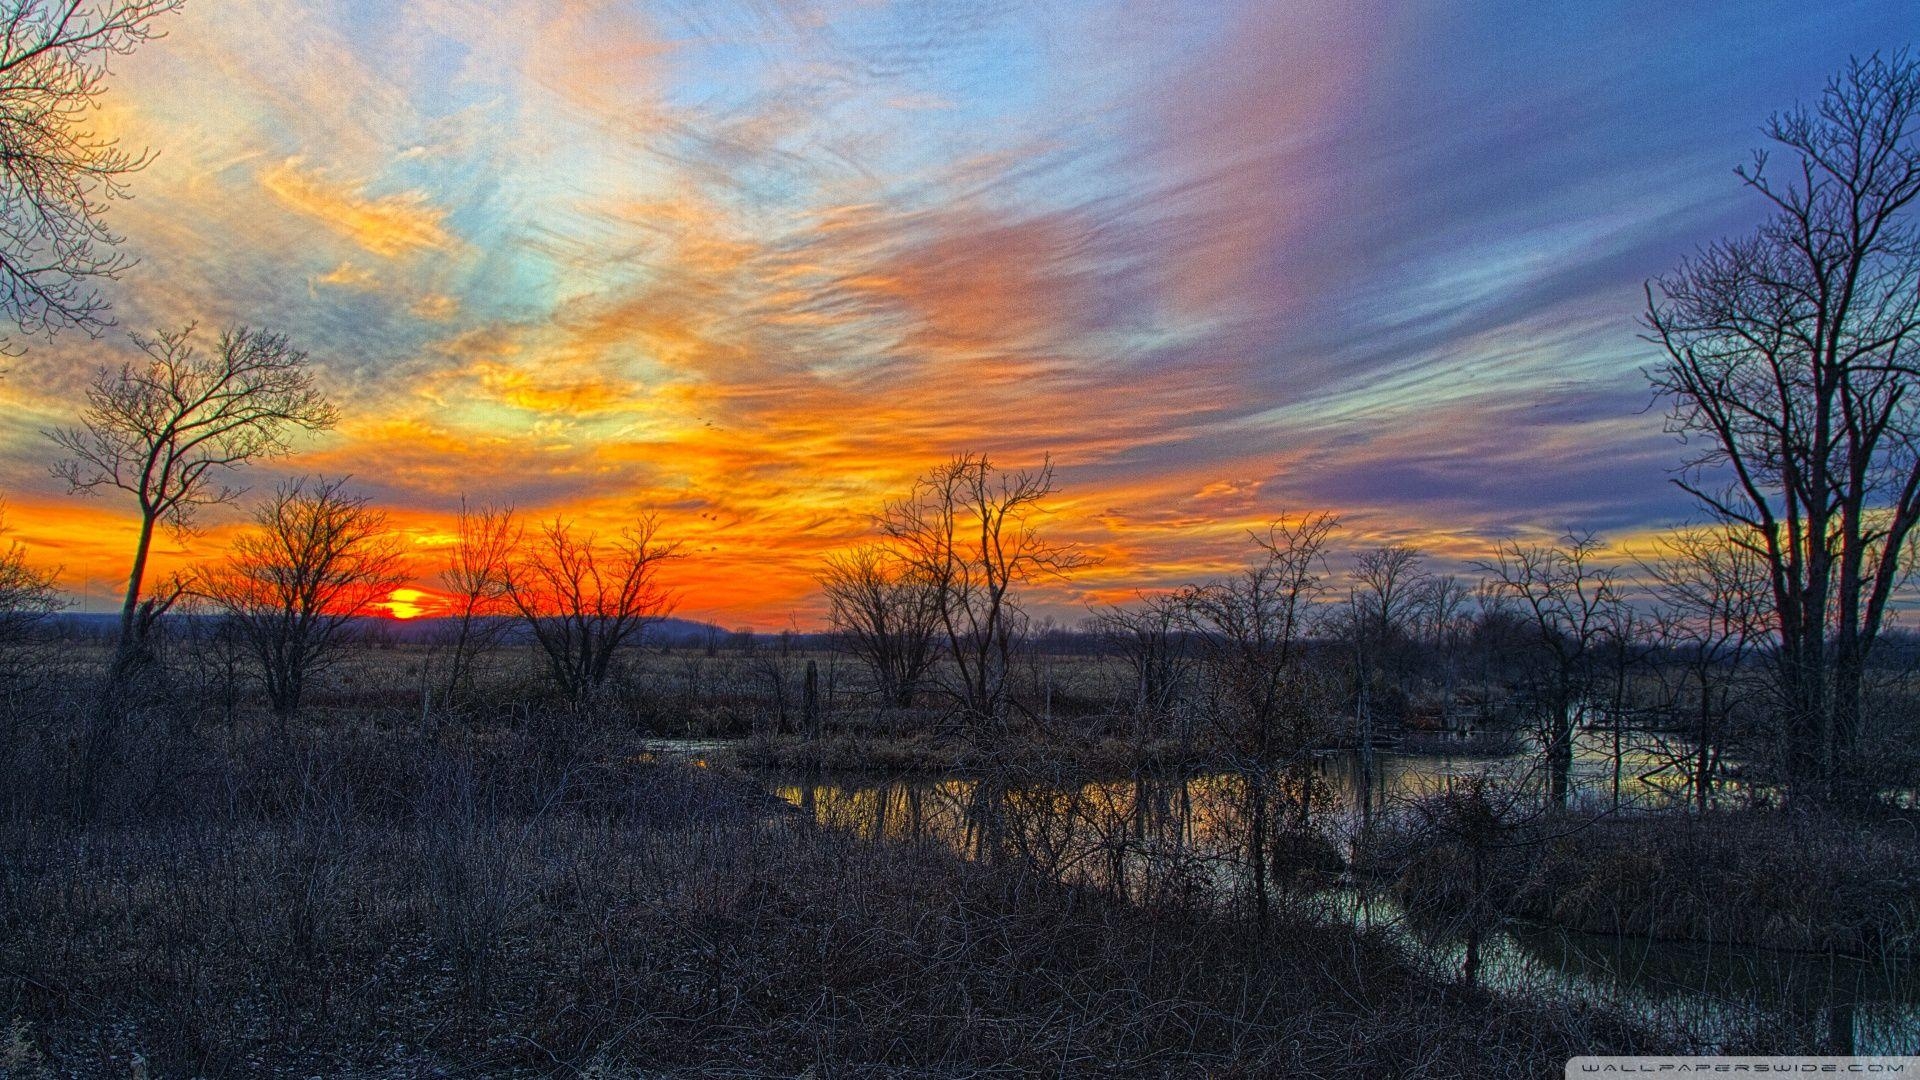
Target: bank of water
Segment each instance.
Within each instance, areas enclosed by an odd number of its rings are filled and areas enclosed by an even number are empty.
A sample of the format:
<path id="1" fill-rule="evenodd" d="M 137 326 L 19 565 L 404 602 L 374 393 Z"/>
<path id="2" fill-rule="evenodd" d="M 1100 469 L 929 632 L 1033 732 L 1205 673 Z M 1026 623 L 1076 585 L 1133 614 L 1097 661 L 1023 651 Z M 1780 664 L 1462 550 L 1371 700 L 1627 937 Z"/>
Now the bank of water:
<path id="1" fill-rule="evenodd" d="M 1480 945 L 1480 981 L 1503 994 L 1561 994 L 1613 1006 L 1663 1026 L 1681 1026 L 1705 1042 L 1743 1044 L 1762 1033 L 1823 1050 L 1850 1045 L 1859 1053 L 1920 1053 L 1920 974 L 1906 961 L 1874 961 L 1745 945 L 1707 945 L 1576 934 L 1542 926 L 1510 926 Z M 1230 888 L 1234 853 L 1228 849 L 1240 803 L 1230 778 L 1207 776 L 1051 784 L 1029 780 L 995 798 L 1010 799 L 995 839 L 984 834 L 980 783 L 968 778 L 863 774 L 767 774 L 768 789 L 826 826 L 888 842 L 933 842 L 977 858 L 992 841 L 1065 880 L 1125 890 L 1149 877 L 1155 862 L 1181 858 L 1219 888 Z M 1351 843 L 1360 823 L 1413 796 L 1442 789 L 1450 777 L 1492 769 L 1525 769 L 1518 760 L 1376 752 L 1366 772 L 1355 754 L 1324 758 L 1318 773 L 1331 810 L 1320 817 L 1336 847 Z M 1342 881 L 1289 900 L 1318 906 L 1325 917 L 1386 928 L 1442 979 L 1458 975 L 1464 945 L 1420 935 L 1391 900 Z M 1576 764 L 1576 799 L 1611 810 L 1614 777 L 1612 760 L 1586 756 Z M 1670 802 L 1667 789 L 1635 779 L 1621 796 L 1631 812 Z"/>
<path id="2" fill-rule="evenodd" d="M 1515 995 L 1558 994 L 1622 1009 L 1660 1026 L 1677 1026 L 1709 1042 L 1742 1044 L 1755 1032 L 1783 1033 L 1811 1048 L 1851 1047 L 1858 1053 L 1920 1053 L 1920 973 L 1910 961 L 1864 959 L 1739 945 L 1711 945 L 1572 933 L 1551 927 L 1512 925 L 1479 944 L 1479 981 L 1495 991 Z M 998 836 L 983 832 L 982 787 L 973 778 L 909 775 L 764 773 L 767 789 L 825 826 L 877 841 L 939 844 L 973 858 L 995 845 L 1065 881 L 1130 892 L 1175 861 L 1211 888 L 1234 888 L 1240 791 L 1232 777 L 1214 776 L 1059 782 L 1030 778 L 999 792 Z M 1376 752 L 1364 766 L 1357 753 L 1325 754 L 1315 771 L 1316 822 L 1331 847 L 1349 854 L 1364 824 L 1419 796 L 1441 790 L 1454 778 L 1491 770 L 1519 774 L 1529 767 L 1524 757 Z M 1441 978 L 1458 977 L 1465 946 L 1423 935 L 1391 900 L 1346 878 L 1289 895 L 1286 902 L 1311 906 L 1324 918 L 1384 929 Z M 1685 799 L 1663 780 L 1658 761 L 1644 754 L 1629 758 L 1621 770 L 1621 812 L 1655 812 Z M 1597 810 L 1613 808 L 1615 768 L 1610 756 L 1583 755 L 1575 764 L 1575 800 Z M 717 749 L 703 743 L 684 750 L 702 756 Z"/>

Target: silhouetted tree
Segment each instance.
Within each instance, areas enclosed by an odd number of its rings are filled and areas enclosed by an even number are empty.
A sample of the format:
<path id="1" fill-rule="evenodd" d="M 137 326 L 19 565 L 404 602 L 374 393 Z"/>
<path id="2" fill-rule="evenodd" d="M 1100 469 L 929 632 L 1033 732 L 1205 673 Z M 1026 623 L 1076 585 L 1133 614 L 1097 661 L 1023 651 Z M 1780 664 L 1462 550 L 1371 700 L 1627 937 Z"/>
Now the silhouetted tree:
<path id="1" fill-rule="evenodd" d="M 28 561 L 26 548 L 17 541 L 9 540 L 0 551 L 0 647 L 16 645 L 39 623 L 65 606 L 57 591 L 58 571 L 37 568 Z M 0 539 L 10 530 L 5 520 L 5 503 L 0 501 Z"/>
<path id="2" fill-rule="evenodd" d="M 222 332 L 212 352 L 204 353 L 192 346 L 193 325 L 150 338 L 132 337 L 147 359 L 100 371 L 90 386 L 81 426 L 46 432 L 68 455 L 52 468 L 74 493 L 93 493 L 111 486 L 132 495 L 142 520 L 123 602 L 115 673 L 122 676 L 143 653 L 143 629 L 179 594 L 163 592 L 142 613 L 143 589 L 152 537 L 158 523 L 190 533 L 198 509 L 234 500 L 243 490 L 222 484 L 225 475 L 253 460 L 291 453 L 290 433 L 330 428 L 338 416 L 315 385 L 306 352 L 292 348 L 283 335 L 240 327 Z"/>
<path id="3" fill-rule="evenodd" d="M 848 552 L 830 555 L 819 580 L 828 603 L 828 622 L 844 645 L 870 669 L 883 702 L 890 706 L 909 707 L 935 658 L 933 639 L 941 620 L 940 595 L 934 581 L 881 545 L 863 545 Z"/>
<path id="4" fill-rule="evenodd" d="M 1269 844 L 1274 835 L 1275 785 L 1283 779 L 1292 781 L 1296 827 L 1309 825 L 1315 790 L 1312 753 L 1330 733 L 1331 700 L 1305 661 L 1306 642 L 1326 586 L 1326 547 L 1338 521 L 1324 512 L 1272 524 L 1264 534 L 1251 534 L 1258 551 L 1252 563 L 1237 575 L 1187 590 L 1182 599 L 1213 690 L 1210 711 L 1218 739 L 1246 789 L 1246 853 L 1252 901 L 1258 923 L 1265 929 L 1270 907 Z"/>
<path id="5" fill-rule="evenodd" d="M 181 7 L 181 0 L 87 3 L 82 0 L 13 0 L 0 7 L 0 312 L 23 332 L 36 335 L 75 327 L 92 335 L 107 325 L 106 304 L 95 287 L 98 280 L 116 278 L 132 261 L 113 250 L 119 239 L 103 219 L 111 201 L 126 195 L 125 179 L 149 162 L 146 152 L 130 152 L 89 125 L 106 85 L 111 57 L 126 54 L 155 36 L 158 17 Z"/>
<path id="6" fill-rule="evenodd" d="M 449 652 L 446 670 L 439 689 L 442 705 L 451 706 L 470 680 L 476 656 L 496 643 L 510 626 L 513 613 L 508 587 L 513 555 L 522 540 L 522 530 L 511 507 L 469 507 L 463 498 L 456 520 L 455 538 L 438 577 L 449 605 L 445 615 L 445 643 Z"/>
<path id="7" fill-rule="evenodd" d="M 1920 59 L 1904 51 L 1849 64 L 1814 106 L 1776 114 L 1765 131 L 1790 159 L 1782 176 L 1763 149 L 1739 175 L 1772 212 L 1752 235 L 1708 246 L 1648 286 L 1646 322 L 1665 356 L 1649 377 L 1670 408 L 1668 425 L 1695 449 L 1680 485 L 1729 528 L 1728 536 L 1760 558 L 1768 573 L 1784 694 L 1789 773 L 1795 799 L 1834 796 L 1858 730 L 1864 671 L 1895 590 L 1908 573 L 1907 544 L 1920 508 L 1920 237 L 1912 210 L 1920 191 Z"/>
<path id="8" fill-rule="evenodd" d="M 1370 817 L 1374 774 L 1373 744 L 1383 703 L 1402 708 L 1407 697 L 1405 683 L 1413 652 L 1413 634 L 1424 604 L 1433 599 L 1429 574 L 1422 568 L 1426 556 L 1410 546 L 1388 545 L 1359 553 L 1348 575 L 1348 600 L 1341 622 L 1353 668 L 1353 737 L 1358 756 L 1357 798 L 1363 814 Z"/>
<path id="9" fill-rule="evenodd" d="M 1425 649 L 1428 664 L 1439 684 L 1443 722 L 1450 726 L 1463 666 L 1474 637 L 1475 621 L 1469 607 L 1475 589 L 1452 575 L 1434 574 L 1427 577 L 1413 614 L 1412 635 Z"/>
<path id="10" fill-rule="evenodd" d="M 973 732 L 1002 724 L 1009 703 L 1008 676 L 1024 620 L 1019 590 L 1038 581 L 1062 578 L 1092 561 L 1077 546 L 1046 540 L 1037 529 L 1045 500 L 1054 492 L 1051 460 L 1034 469 L 1008 472 L 995 467 L 983 453 L 956 457 L 923 477 L 907 497 L 887 505 L 880 523 L 897 557 L 936 592 L 941 631 L 953 671 L 949 686 Z"/>
<path id="11" fill-rule="evenodd" d="M 1632 715 L 1636 709 L 1635 680 L 1643 671 L 1658 644 L 1651 620 L 1624 599 L 1611 604 L 1603 614 L 1603 623 L 1597 644 L 1600 684 L 1595 693 L 1603 703 L 1610 736 L 1609 754 L 1611 763 L 1610 792 L 1611 808 L 1617 812 L 1621 805 Z"/>
<path id="12" fill-rule="evenodd" d="M 226 617 L 250 650 L 274 711 L 283 721 L 297 711 L 312 676 L 329 662 L 353 620 L 374 612 L 376 604 L 407 578 L 402 541 L 388 532 L 386 517 L 363 498 L 347 494 L 344 480 L 319 479 L 284 482 L 254 515 L 253 527 L 237 537 L 224 561 L 202 573 L 195 587 Z"/>
<path id="13" fill-rule="evenodd" d="M 555 683 L 569 701 L 586 700 L 604 684 L 618 649 L 641 642 L 648 627 L 671 613 L 676 597 L 658 581 L 661 566 L 680 555 L 680 545 L 659 540 L 657 518 L 647 514 L 613 541 L 602 541 L 591 532 L 581 533 L 565 518 L 555 518 L 523 543 L 509 570 L 505 595 L 531 630 Z"/>
<path id="14" fill-rule="evenodd" d="M 1674 684 L 1668 708 L 1691 730 L 1688 780 L 1694 804 L 1702 814 L 1709 808 L 1740 704 L 1752 701 L 1743 691 L 1749 659 L 1764 646 L 1771 613 L 1767 607 L 1770 588 L 1765 564 L 1745 544 L 1735 543 L 1720 530 L 1682 530 L 1663 537 L 1657 550 L 1639 562 L 1653 589 L 1660 642 L 1667 654 L 1660 672 Z"/>
<path id="15" fill-rule="evenodd" d="M 1376 688 L 1402 695 L 1402 683 L 1411 659 L 1413 637 L 1424 605 L 1432 600 L 1431 576 L 1422 568 L 1426 557 L 1417 549 L 1399 544 L 1361 551 L 1348 575 L 1348 601 L 1343 628 L 1352 648 L 1355 665 L 1356 713 L 1361 722 L 1360 739 L 1369 738 L 1375 706 L 1371 699 Z"/>
<path id="16" fill-rule="evenodd" d="M 1549 785 L 1549 798 L 1554 805 L 1566 807 L 1570 794 L 1574 736 L 1589 707 L 1603 636 L 1623 600 L 1616 584 L 1617 570 L 1599 563 L 1600 542 L 1593 534 L 1569 533 L 1557 543 L 1540 545 L 1502 544 L 1494 562 L 1485 565 L 1496 585 L 1515 605 L 1527 623 L 1527 647 L 1535 662 L 1532 669 L 1535 714 Z"/>
<path id="17" fill-rule="evenodd" d="M 1118 654 L 1130 668 L 1133 678 L 1133 706 L 1136 746 L 1142 745 L 1153 733 L 1152 726 L 1164 722 L 1175 713 L 1182 685 L 1188 681 L 1196 659 L 1190 638 L 1191 620 L 1184 595 L 1176 593 L 1142 597 L 1137 605 L 1129 608 L 1111 608 L 1091 618 L 1090 629 L 1108 649 Z M 1183 723 L 1179 732 L 1183 745 L 1190 740 L 1191 733 Z"/>

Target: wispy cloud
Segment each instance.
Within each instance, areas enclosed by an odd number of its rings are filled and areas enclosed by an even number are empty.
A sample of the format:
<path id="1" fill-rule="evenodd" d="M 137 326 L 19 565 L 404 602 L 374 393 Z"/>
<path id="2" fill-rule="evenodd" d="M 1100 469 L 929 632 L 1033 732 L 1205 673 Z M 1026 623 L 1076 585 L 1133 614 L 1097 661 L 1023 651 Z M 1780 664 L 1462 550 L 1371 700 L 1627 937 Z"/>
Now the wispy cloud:
<path id="1" fill-rule="evenodd" d="M 389 258 L 418 251 L 446 249 L 452 241 L 445 227 L 446 212 L 433 204 L 424 192 L 414 190 L 376 197 L 367 195 L 359 185 L 339 183 L 295 156 L 260 172 L 260 183 L 287 208 L 311 216 L 373 254 Z"/>
<path id="2" fill-rule="evenodd" d="M 861 538 L 878 503 L 946 454 L 983 449 L 1015 465 L 1053 454 L 1065 489 L 1051 526 L 1107 556 L 1100 568 L 1052 597 L 1061 610 L 1220 570 L 1242 555 L 1246 530 L 1284 511 L 1337 510 L 1358 539 L 1414 541 L 1463 564 L 1503 533 L 1578 525 L 1629 533 L 1685 513 L 1664 477 L 1673 455 L 1638 377 L 1637 284 L 1696 242 L 1753 219 L 1727 176 L 1765 112 L 1811 92 L 1848 53 L 1897 43 L 1902 4 L 1661 11 L 1662 35 L 1646 39 L 1636 13 L 1540 12 L 1503 5 L 1228 4 L 1164 7 L 1125 0 L 890 5 L 834 0 L 777 5 L 439 0 L 386 5 L 271 2 L 196 6 L 119 72 L 105 127 L 163 152 L 115 220 L 144 262 L 115 300 L 129 328 L 246 321 L 284 328 L 313 353 L 348 420 L 301 456 L 258 471 L 350 472 L 428 552 L 463 494 L 610 528 L 652 506 L 695 555 L 681 566 L 690 614 L 765 625 L 817 613 L 812 575 L 823 552 Z M 84 374 L 127 353 L 113 340 L 39 347 L 1 383 L 0 468 L 23 537 L 70 565 L 110 566 L 126 530 L 112 503 L 65 501 L 45 473 L 38 428 L 70 414 Z M 205 557 L 219 531 L 162 561 Z"/>

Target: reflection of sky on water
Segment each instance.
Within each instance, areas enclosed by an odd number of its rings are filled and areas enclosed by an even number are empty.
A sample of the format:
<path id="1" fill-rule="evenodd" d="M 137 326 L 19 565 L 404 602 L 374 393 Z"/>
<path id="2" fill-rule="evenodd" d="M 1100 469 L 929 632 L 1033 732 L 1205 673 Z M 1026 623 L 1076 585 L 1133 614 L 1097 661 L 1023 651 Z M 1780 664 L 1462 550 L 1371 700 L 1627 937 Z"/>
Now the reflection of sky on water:
<path id="1" fill-rule="evenodd" d="M 1638 1016 L 1709 1035 L 1748 1030 L 1761 1021 L 1822 1039 L 1835 1018 L 1826 1010 L 1840 1002 L 1860 1053 L 1920 1051 L 1920 988 L 1910 964 L 1892 968 L 1826 957 L 1745 947 L 1702 948 L 1536 931 L 1496 934 L 1482 945 L 1483 981 L 1508 993 L 1551 991 L 1617 1005 Z M 1137 894 L 1156 865 L 1178 859 L 1223 891 L 1235 887 L 1244 788 L 1233 776 L 1207 775 L 1184 780 L 1111 780 L 1029 789 L 1012 797 L 1003 839 L 1065 881 Z M 975 858 L 986 841 L 976 812 L 979 783 L 965 778 L 855 776 L 777 776 L 768 781 L 772 791 L 822 824 L 869 839 L 934 843 Z M 1452 978 L 1461 970 L 1463 946 L 1417 935 L 1393 901 L 1342 884 L 1332 889 L 1292 889 L 1285 902 L 1305 905 L 1325 918 L 1388 928 L 1438 977 Z M 1491 768 L 1520 776 L 1529 769 L 1527 758 L 1440 757 L 1377 753 L 1376 809 L 1388 813 L 1395 804 L 1444 789 L 1449 779 Z M 1358 755 L 1326 755 L 1315 782 L 1327 801 L 1316 810 L 1318 824 L 1343 847 L 1360 821 Z M 1589 750 L 1575 763 L 1580 792 L 1590 801 L 1610 797 L 1612 761 Z M 1636 780 L 1622 785 L 1629 798 L 1653 804 L 1671 793 Z M 1643 752 L 1628 760 L 1627 777 L 1636 777 L 1657 759 Z"/>

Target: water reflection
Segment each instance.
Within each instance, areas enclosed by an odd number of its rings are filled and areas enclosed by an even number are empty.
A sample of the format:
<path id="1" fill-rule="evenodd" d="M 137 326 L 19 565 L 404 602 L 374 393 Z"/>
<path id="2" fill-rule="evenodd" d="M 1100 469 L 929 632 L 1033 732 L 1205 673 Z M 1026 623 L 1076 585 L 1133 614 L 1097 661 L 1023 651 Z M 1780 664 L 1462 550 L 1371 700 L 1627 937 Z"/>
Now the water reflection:
<path id="1" fill-rule="evenodd" d="M 1024 776 L 993 778 L 772 774 L 772 791 L 824 825 L 868 839 L 941 845 L 971 858 L 1008 860 L 1068 883 L 1097 888 L 1140 904 L 1225 905 L 1247 889 L 1248 861 L 1243 851 L 1250 792 L 1242 777 L 1218 774 L 1101 780 Z M 1481 982 L 1512 994 L 1548 989 L 1622 1007 L 1662 1026 L 1678 1026 L 1709 1042 L 1751 1045 L 1757 1034 L 1805 1047 L 1879 1054 L 1920 1051 L 1920 992 L 1912 965 L 1734 946 L 1705 946 L 1585 935 L 1538 928 L 1508 928 L 1477 944 Z M 1523 782 L 1526 762 L 1516 759 L 1376 753 L 1322 755 L 1306 776 L 1271 777 L 1271 804 L 1299 828 L 1277 830 L 1267 871 L 1280 900 L 1326 917 L 1389 930 L 1441 977 L 1458 977 L 1464 957 L 1462 944 L 1418 933 L 1400 907 L 1346 868 L 1367 829 L 1410 799 L 1442 790 L 1451 778 L 1504 769 Z M 1612 800 L 1612 761 L 1585 759 L 1576 768 L 1576 785 L 1589 805 Z M 1657 807 L 1686 797 L 1638 780 L 1624 790 L 1630 807 Z"/>

